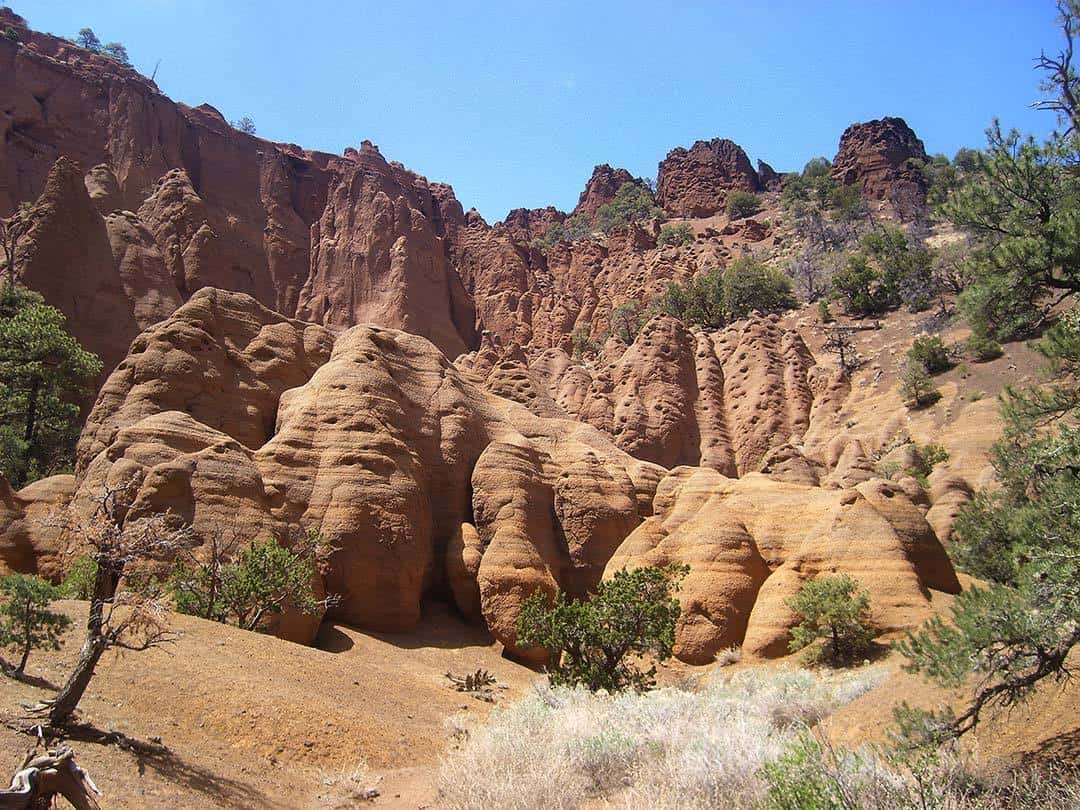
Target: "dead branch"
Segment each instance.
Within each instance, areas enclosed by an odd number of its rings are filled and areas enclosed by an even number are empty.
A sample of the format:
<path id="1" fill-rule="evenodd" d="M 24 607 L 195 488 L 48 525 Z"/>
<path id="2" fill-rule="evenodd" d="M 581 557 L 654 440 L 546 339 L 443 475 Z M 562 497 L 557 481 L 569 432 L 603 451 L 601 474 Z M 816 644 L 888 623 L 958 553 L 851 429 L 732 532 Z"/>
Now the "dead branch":
<path id="1" fill-rule="evenodd" d="M 9 788 L 0 792 L 0 810 L 29 810 L 42 807 L 51 807 L 55 796 L 62 796 L 77 810 L 99 810 L 99 805 L 95 797 L 102 794 L 85 770 L 76 763 L 73 750 L 64 744 L 43 754 L 35 754 L 33 748 L 27 755 L 22 765 L 13 777 Z"/>

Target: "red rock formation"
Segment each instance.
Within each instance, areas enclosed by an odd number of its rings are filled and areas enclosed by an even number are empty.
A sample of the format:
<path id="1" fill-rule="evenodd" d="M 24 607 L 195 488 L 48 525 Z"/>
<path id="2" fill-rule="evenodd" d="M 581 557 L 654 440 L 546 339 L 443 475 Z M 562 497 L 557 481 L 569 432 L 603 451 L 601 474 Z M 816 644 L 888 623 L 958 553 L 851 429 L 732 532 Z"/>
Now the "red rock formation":
<path id="1" fill-rule="evenodd" d="M 596 429 L 565 419 L 539 418 L 520 406 L 486 393 L 463 377 L 434 345 L 417 335 L 359 325 L 333 338 L 325 327 L 284 318 L 244 295 L 204 287 L 169 318 L 144 332 L 104 387 L 80 441 L 75 501 L 82 504 L 106 482 L 135 481 L 134 513 L 169 510 L 192 524 L 196 537 L 203 541 L 228 526 L 243 542 L 277 532 L 316 528 L 340 549 L 326 578 L 327 587 L 344 597 L 336 616 L 363 626 L 406 631 L 418 620 L 421 596 L 432 591 L 454 596 L 467 616 L 486 617 L 499 639 L 512 646 L 519 604 L 539 585 L 582 593 L 596 584 L 611 553 L 648 511 L 661 469 L 626 456 Z M 6 525 L 0 525 L 0 554 L 8 543 L 12 567 L 42 542 L 25 531 L 24 509 L 13 503 Z"/>
<path id="2" fill-rule="evenodd" d="M 551 206 L 540 209 L 528 209 L 520 208 L 511 210 L 502 224 L 511 239 L 523 245 L 527 245 L 534 240 L 544 235 L 551 226 L 565 221 L 567 215 Z"/>
<path id="3" fill-rule="evenodd" d="M 71 160 L 59 158 L 49 175 L 44 190 L 29 214 L 32 225 L 18 252 L 17 269 L 23 283 L 37 291 L 66 315 L 71 334 L 102 357 L 105 375 L 126 355 L 128 345 L 140 330 L 133 313 L 137 306 L 143 315 L 158 308 L 160 302 L 146 299 L 168 294 L 168 284 L 161 285 L 161 266 L 153 267 L 135 259 L 124 264 L 131 277 L 125 285 L 113 255 L 127 258 L 126 239 L 145 243 L 145 233 L 114 220 L 112 234 L 88 195 L 79 166 Z M 150 285 L 148 276 L 157 276 L 156 284 Z"/>
<path id="4" fill-rule="evenodd" d="M 334 161 L 335 179 L 328 194 L 326 207 L 311 233 L 311 272 L 301 291 L 297 315 L 308 320 L 340 326 L 367 323 L 391 325 L 428 337 L 449 356 L 455 357 L 473 342 L 473 322 L 455 323 L 454 298 L 463 299 L 463 289 L 455 296 L 452 284 L 461 284 L 449 263 L 444 242 L 438 231 L 437 204 L 425 181 L 388 162 L 371 146 L 362 149 L 352 160 Z"/>
<path id="5" fill-rule="evenodd" d="M 903 119 L 887 117 L 849 126 L 841 137 L 838 151 L 833 162 L 832 175 L 844 185 L 858 185 L 867 199 L 886 202 L 894 213 L 904 219 L 912 219 L 925 209 L 926 179 L 917 165 L 926 161 L 927 157 L 923 144 Z"/>
<path id="6" fill-rule="evenodd" d="M 761 191 L 761 183 L 742 147 L 727 139 L 714 139 L 709 141 L 698 141 L 689 150 L 680 147 L 672 150 L 659 165 L 657 181 L 657 200 L 664 209 L 675 216 L 694 217 L 708 216 L 724 210 L 727 192 L 731 190 Z"/>
<path id="7" fill-rule="evenodd" d="M 648 321 L 629 348 L 615 340 L 613 361 L 588 368 L 572 362 L 564 350 L 550 349 L 529 359 L 519 347 L 503 347 L 495 337 L 487 337 L 479 352 L 459 358 L 458 365 L 495 394 L 521 403 L 539 415 L 570 415 L 611 435 L 617 446 L 638 458 L 670 468 L 682 465 L 707 466 L 733 477 L 759 468 L 772 450 L 788 446 L 788 452 L 771 458 L 779 479 L 817 481 L 817 462 L 796 459 L 798 444 L 809 425 L 816 398 L 811 381 L 821 370 L 797 332 L 779 327 L 776 317 L 754 317 L 713 333 L 692 331 L 671 316 L 659 315 Z"/>
<path id="8" fill-rule="evenodd" d="M 584 214 L 590 218 L 594 217 L 599 208 L 611 202 L 623 184 L 636 182 L 627 170 L 620 168 L 613 168 L 606 163 L 595 166 L 592 174 L 580 196 L 577 204 L 571 214 Z"/>
<path id="9" fill-rule="evenodd" d="M 757 162 L 757 174 L 763 191 L 773 192 L 782 190 L 783 176 L 775 171 L 771 165 L 759 159 Z"/>

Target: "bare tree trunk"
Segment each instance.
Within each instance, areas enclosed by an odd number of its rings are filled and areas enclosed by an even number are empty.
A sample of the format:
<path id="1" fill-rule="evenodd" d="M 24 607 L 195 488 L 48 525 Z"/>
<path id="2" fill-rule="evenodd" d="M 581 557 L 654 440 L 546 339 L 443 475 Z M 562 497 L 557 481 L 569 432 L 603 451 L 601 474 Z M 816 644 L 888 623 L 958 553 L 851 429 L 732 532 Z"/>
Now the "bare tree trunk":
<path id="1" fill-rule="evenodd" d="M 97 664 L 106 648 L 103 638 L 92 639 L 88 637 L 84 643 L 77 662 L 71 674 L 58 694 L 49 704 L 48 724 L 57 727 L 65 725 L 70 719 L 86 690 L 93 676 Z"/>
<path id="2" fill-rule="evenodd" d="M 49 702 L 48 723 L 52 726 L 61 726 L 67 723 L 76 709 L 94 674 L 97 663 L 108 646 L 108 641 L 104 633 L 103 621 L 105 601 L 108 595 L 110 575 L 104 561 L 100 559 L 95 580 L 95 591 L 92 598 L 87 621 L 87 634 L 74 669 L 56 697 Z"/>

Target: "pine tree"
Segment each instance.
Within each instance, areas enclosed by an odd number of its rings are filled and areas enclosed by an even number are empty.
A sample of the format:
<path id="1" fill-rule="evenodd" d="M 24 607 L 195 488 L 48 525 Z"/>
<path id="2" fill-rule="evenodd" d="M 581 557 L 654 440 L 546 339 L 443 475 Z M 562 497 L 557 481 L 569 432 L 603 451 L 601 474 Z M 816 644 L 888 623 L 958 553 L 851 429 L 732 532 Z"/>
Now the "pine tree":
<path id="1" fill-rule="evenodd" d="M 81 346 L 65 329 L 65 319 L 60 311 L 46 304 L 37 293 L 8 284 L 0 294 L 0 470 L 17 487 L 67 466 L 70 462 L 79 426 L 78 400 L 86 394 L 88 384 L 101 372 L 101 361 Z"/>
<path id="2" fill-rule="evenodd" d="M 49 604 L 59 596 L 57 588 L 39 577 L 25 574 L 11 574 L 0 579 L 0 641 L 6 646 L 15 647 L 20 657 L 14 671 L 16 675 L 22 675 L 31 651 L 35 649 L 59 649 L 59 639 L 72 623 L 71 619 L 65 615 L 49 610 Z"/>
<path id="3" fill-rule="evenodd" d="M 1021 703 L 1043 679 L 1062 680 L 1069 675 L 1069 653 L 1080 640 L 1080 430 L 1075 422 L 1080 413 L 1080 309 L 1075 309 L 1050 330 L 1036 347 L 1049 360 L 1048 385 L 1005 391 L 1002 408 L 1006 428 L 1004 438 L 994 449 L 993 462 L 1001 488 L 980 493 L 957 519 L 950 552 L 959 568 L 992 583 L 989 587 L 968 589 L 957 597 L 949 623 L 937 618 L 900 645 L 910 668 L 948 687 L 960 687 L 973 672 L 979 673 L 979 684 L 968 706 L 946 724 L 958 735 L 975 726 L 985 709 Z"/>

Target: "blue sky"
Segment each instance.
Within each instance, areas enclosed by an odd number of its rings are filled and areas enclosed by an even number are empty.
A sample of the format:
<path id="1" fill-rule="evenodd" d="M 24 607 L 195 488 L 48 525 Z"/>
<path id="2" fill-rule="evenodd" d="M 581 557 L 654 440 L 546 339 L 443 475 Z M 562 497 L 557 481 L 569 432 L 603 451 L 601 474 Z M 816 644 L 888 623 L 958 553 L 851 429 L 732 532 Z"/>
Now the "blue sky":
<path id="1" fill-rule="evenodd" d="M 851 122 L 888 115 L 903 116 L 933 152 L 952 154 L 962 145 L 978 146 L 993 115 L 1025 131 L 1044 133 L 1055 124 L 1051 115 L 1028 109 L 1039 90 L 1032 64 L 1040 49 L 1059 46 L 1050 0 L 887 0 L 719 2 L 430 2 L 289 0 L 6 0 L 36 28 L 72 37 L 83 26 L 91 26 L 102 40 L 124 42 L 136 66 L 148 75 L 160 59 L 157 82 L 165 94 L 191 105 L 210 102 L 232 120 L 250 114 L 263 137 L 336 153 L 369 138 L 389 157 L 434 180 L 450 182 L 466 208 L 475 205 L 490 222 L 517 206 L 572 208 L 594 164 L 605 162 L 651 177 L 668 149 L 704 138 L 729 137 L 779 170 L 799 169 L 813 155 L 834 155 L 841 132 Z"/>

